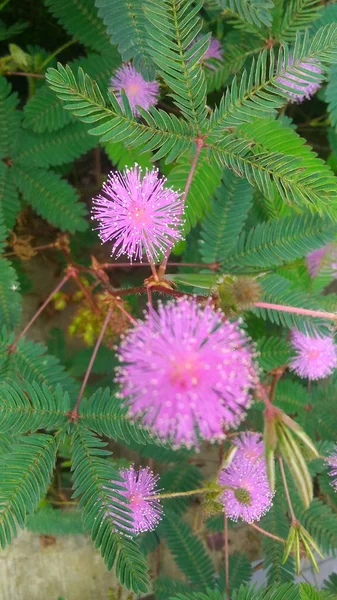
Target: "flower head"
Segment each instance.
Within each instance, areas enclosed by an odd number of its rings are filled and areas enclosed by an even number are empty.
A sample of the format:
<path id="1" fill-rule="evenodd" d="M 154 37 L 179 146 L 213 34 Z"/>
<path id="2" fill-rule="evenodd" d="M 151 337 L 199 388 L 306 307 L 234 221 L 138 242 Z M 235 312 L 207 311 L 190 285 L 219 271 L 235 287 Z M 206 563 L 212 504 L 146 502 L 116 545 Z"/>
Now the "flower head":
<path id="1" fill-rule="evenodd" d="M 126 169 L 124 173 L 116 172 L 111 172 L 101 192 L 93 201 L 93 218 L 98 220 L 101 240 L 105 242 L 113 240 L 112 254 L 118 257 L 123 254 L 127 254 L 130 259 L 142 259 L 143 249 L 149 260 L 154 261 L 160 257 L 160 253 L 172 246 L 174 242 L 182 238 L 179 228 L 182 223 L 183 203 L 180 193 L 164 186 L 166 179 L 159 177 L 157 169 L 147 170 L 143 176 L 141 168 L 136 165 L 131 169 Z"/>
<path id="2" fill-rule="evenodd" d="M 306 258 L 307 266 L 309 273 L 312 278 L 317 275 L 321 267 L 326 253 L 329 246 L 323 246 L 323 247 L 313 251 L 307 254 Z"/>
<path id="3" fill-rule="evenodd" d="M 146 81 L 135 69 L 131 64 L 127 63 L 118 69 L 115 74 L 111 79 L 110 83 L 116 94 L 118 101 L 122 105 L 121 91 L 124 90 L 130 104 L 132 111 L 135 116 L 139 116 L 136 106 L 138 105 L 147 110 L 156 104 L 159 96 L 159 84 L 155 81 Z"/>
<path id="4" fill-rule="evenodd" d="M 124 469 L 120 470 L 120 475 L 126 481 L 118 483 L 118 486 L 122 485 L 125 487 L 125 491 L 116 488 L 116 490 L 120 496 L 125 496 L 126 500 L 124 506 L 132 512 L 127 514 L 133 519 L 123 521 L 120 515 L 112 505 L 109 515 L 116 518 L 116 524 L 127 533 L 133 535 L 138 534 L 142 532 L 154 530 L 161 518 L 162 514 L 162 508 L 158 498 L 153 498 L 158 492 L 157 485 L 159 477 L 154 475 L 152 471 L 147 467 L 137 470 L 132 466 L 128 469 Z"/>
<path id="5" fill-rule="evenodd" d="M 127 400 L 131 415 L 141 415 L 144 423 L 152 428 L 153 432 L 163 438 L 169 438 L 177 445 L 183 444 L 190 445 L 197 442 L 196 425 L 202 438 L 213 440 L 224 438 L 224 428 L 236 427 L 243 417 L 250 402 L 249 390 L 255 382 L 255 373 L 248 339 L 237 323 L 223 322 L 220 314 L 208 304 L 203 310 L 195 300 L 182 299 L 160 306 L 157 314 L 152 310 L 125 337 L 120 348 L 120 359 L 124 364 L 118 371 L 117 381 L 121 384 L 121 396 Z"/>
<path id="6" fill-rule="evenodd" d="M 233 440 L 237 448 L 237 451 L 235 455 L 236 460 L 240 457 L 254 461 L 262 459 L 264 456 L 264 443 L 262 439 L 260 434 L 251 432 L 245 432 Z"/>
<path id="7" fill-rule="evenodd" d="M 210 62 L 207 62 L 207 59 L 216 59 L 221 61 L 223 57 L 223 49 L 218 39 L 211 37 L 209 45 L 207 49 L 201 59 L 201 61 L 211 69 L 216 69 L 216 66 Z M 204 35 L 198 35 L 195 40 L 191 45 L 191 49 Z"/>
<path id="8" fill-rule="evenodd" d="M 288 91 L 289 98 L 291 101 L 299 103 L 306 99 L 311 98 L 321 86 L 323 79 L 323 72 L 319 64 L 313 59 L 309 59 L 305 62 L 303 62 L 298 65 L 298 69 L 303 71 L 300 77 L 292 73 L 284 72 L 281 76 L 277 78 L 277 81 L 282 84 L 293 89 L 293 92 Z M 290 67 L 293 63 L 292 58 L 290 56 L 289 63 Z M 309 73 L 321 75 L 321 77 L 314 77 Z"/>
<path id="9" fill-rule="evenodd" d="M 295 330 L 292 333 L 292 344 L 297 354 L 290 362 L 290 368 L 302 378 L 308 378 L 312 380 L 324 378 L 331 374 L 337 365 L 337 348 L 332 337 L 328 336 L 319 337 L 319 335 L 310 336 Z"/>
<path id="10" fill-rule="evenodd" d="M 252 460 L 241 455 L 240 458 L 237 453 L 234 459 L 229 466 L 221 471 L 218 480 L 219 484 L 225 486 L 229 486 L 234 489 L 226 489 L 220 497 L 226 513 L 228 517 L 235 521 L 240 518 L 249 523 L 259 520 L 271 507 L 273 494 L 269 486 L 264 459 Z"/>
<path id="11" fill-rule="evenodd" d="M 331 484 L 335 489 L 337 492 L 337 444 L 334 449 L 334 452 L 327 458 L 327 462 L 328 464 L 331 468 L 329 472 L 329 474 L 333 479 Z"/>

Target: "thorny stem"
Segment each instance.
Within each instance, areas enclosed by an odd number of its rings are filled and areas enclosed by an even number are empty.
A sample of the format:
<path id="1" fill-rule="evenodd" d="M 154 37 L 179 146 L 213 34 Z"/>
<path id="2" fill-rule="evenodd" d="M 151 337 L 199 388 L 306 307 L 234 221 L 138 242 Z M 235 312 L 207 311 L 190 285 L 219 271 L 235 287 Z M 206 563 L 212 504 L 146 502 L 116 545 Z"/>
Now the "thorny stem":
<path id="1" fill-rule="evenodd" d="M 196 151 L 193 159 L 188 177 L 185 186 L 182 199 L 182 211 L 183 211 L 187 196 L 200 154 L 204 144 L 203 138 L 199 137 L 196 140 Z M 159 277 L 161 277 L 165 274 L 169 256 L 171 250 L 170 246 L 166 251 L 162 263 L 159 268 Z"/>
<path id="2" fill-rule="evenodd" d="M 76 282 L 76 283 L 84 295 L 91 306 L 93 310 L 96 314 L 100 314 L 100 311 L 96 303 L 93 298 L 89 293 L 89 292 L 81 280 L 77 273 L 73 275 L 73 276 Z"/>
<path id="3" fill-rule="evenodd" d="M 215 263 L 200 263 L 178 262 L 172 262 L 167 262 L 167 267 L 171 266 L 176 267 L 181 267 L 202 268 L 209 269 L 213 271 L 217 270 L 219 267 L 218 263 L 214 262 Z M 116 262 L 114 263 L 104 263 L 100 265 L 101 269 L 128 268 L 129 267 L 133 268 L 140 267 L 149 267 L 151 263 L 144 262 L 140 263 L 120 262 Z"/>
<path id="4" fill-rule="evenodd" d="M 119 302 L 118 301 L 117 306 L 121 312 L 125 315 L 132 324 L 135 325 L 137 324 L 137 320 L 133 318 L 131 314 L 127 311 L 121 302 Z"/>
<path id="5" fill-rule="evenodd" d="M 159 282 L 159 280 L 155 265 L 152 261 L 149 264 L 151 268 L 152 275 L 154 279 L 154 280 Z"/>
<path id="6" fill-rule="evenodd" d="M 254 523 L 250 523 L 250 526 L 264 535 L 271 538 L 276 540 L 283 544 L 287 543 L 285 542 L 287 541 L 282 538 L 277 536 L 265 530 Z"/>
<path id="7" fill-rule="evenodd" d="M 337 314 L 329 312 L 321 311 L 317 311 L 298 307 L 294 307 L 285 305 L 275 304 L 263 302 L 256 302 L 253 306 L 260 308 L 271 309 L 279 311 L 308 316 L 328 319 L 336 321 L 337 319 Z"/>
<path id="8" fill-rule="evenodd" d="M 291 500 L 288 486 L 285 473 L 283 461 L 282 457 L 279 457 L 279 461 L 281 473 L 288 505 L 291 517 L 292 523 L 292 525 L 296 524 L 297 520 L 295 516 Z"/>
<path id="9" fill-rule="evenodd" d="M 147 287 L 148 304 L 151 309 L 153 307 L 152 298 L 152 292 L 151 287 Z"/>
<path id="10" fill-rule="evenodd" d="M 73 410 L 70 414 L 71 421 L 76 421 L 78 417 L 78 411 L 81 400 L 93 366 L 95 360 L 104 335 L 106 330 L 113 311 L 111 306 L 108 311 L 98 338 L 97 339 L 89 364 L 83 380 L 77 400 Z"/>
<path id="11" fill-rule="evenodd" d="M 266 407 L 266 411 L 272 416 L 278 409 L 274 407 L 265 390 L 262 384 L 260 382 L 257 388 L 257 389 L 257 390 Z"/>
<path id="12" fill-rule="evenodd" d="M 19 336 L 17 340 L 11 347 L 11 351 L 14 351 L 19 341 L 25 336 L 27 332 L 35 321 L 43 311 L 52 299 L 55 294 L 61 289 L 74 273 L 72 271 L 68 271 L 66 275 L 62 279 L 53 291 L 49 295 L 43 304 L 39 308 L 22 331 Z"/>
<path id="13" fill-rule="evenodd" d="M 225 589 L 226 597 L 229 598 L 229 582 L 230 584 L 229 577 L 229 559 L 228 538 L 228 518 L 225 512 L 224 517 L 224 548 L 225 570 Z"/>

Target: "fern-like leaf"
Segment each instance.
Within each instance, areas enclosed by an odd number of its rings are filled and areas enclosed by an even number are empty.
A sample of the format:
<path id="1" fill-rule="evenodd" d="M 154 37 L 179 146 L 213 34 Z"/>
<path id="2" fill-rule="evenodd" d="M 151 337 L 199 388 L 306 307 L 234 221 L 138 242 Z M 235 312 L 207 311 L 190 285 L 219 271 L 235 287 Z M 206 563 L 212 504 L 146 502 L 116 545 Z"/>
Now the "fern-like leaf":
<path id="1" fill-rule="evenodd" d="M 267 371 L 283 366 L 288 363 L 290 356 L 290 348 L 288 343 L 283 338 L 271 336 L 267 337 L 261 338 L 256 341 L 256 345 L 258 353 L 258 362 L 263 369 Z"/>
<path id="2" fill-rule="evenodd" d="M 109 49 L 109 40 L 106 34 L 102 20 L 98 16 L 94 0 L 45 0 L 45 4 L 51 13 L 66 30 L 72 36 L 83 44 L 95 50 L 104 52 Z"/>
<path id="3" fill-rule="evenodd" d="M 210 558 L 198 537 L 193 534 L 189 526 L 174 513 L 167 512 L 160 526 L 160 530 L 163 534 L 167 542 L 169 548 L 178 566 L 186 576 L 192 585 L 205 589 L 213 585 L 215 575 L 213 566 Z"/>
<path id="4" fill-rule="evenodd" d="M 217 0 L 217 3 L 224 9 L 229 9 L 230 11 L 238 14 L 240 18 L 246 21 L 250 24 L 259 27 L 263 25 L 270 27 L 272 20 L 271 12 L 270 12 L 274 5 L 273 0 Z"/>
<path id="5" fill-rule="evenodd" d="M 333 221 L 321 218 L 317 215 L 306 214 L 297 216 L 281 218 L 259 224 L 254 228 L 250 229 L 248 234 L 242 234 L 235 249 L 226 258 L 226 270 L 250 270 L 254 268 L 265 269 L 287 263 L 304 256 L 313 250 L 321 247 L 335 238 L 335 226 Z"/>
<path id="6" fill-rule="evenodd" d="M 21 119 L 20 113 L 16 109 L 18 102 L 18 97 L 16 93 L 11 93 L 12 88 L 5 78 L 0 76 L 0 159 L 11 157 L 15 150 Z"/>
<path id="7" fill-rule="evenodd" d="M 253 189 L 248 182 L 241 179 L 226 169 L 222 178 L 222 184 L 216 192 L 209 211 L 206 215 L 202 223 L 202 236 L 201 254 L 204 262 L 208 263 L 217 262 L 223 262 L 234 246 L 241 231 L 249 210 L 251 208 L 253 196 Z"/>
<path id="8" fill-rule="evenodd" d="M 151 54 L 162 76 L 172 91 L 172 97 L 184 116 L 192 125 L 196 134 L 204 129 L 207 115 L 206 102 L 206 85 L 204 73 L 200 61 L 208 47 L 209 42 L 207 37 L 195 40 L 201 29 L 201 24 L 198 16 L 202 3 L 195 4 L 192 0 L 162 0 L 160 4 L 154 0 L 147 0 L 144 8 L 146 16 L 149 21 L 148 31 Z"/>
<path id="9" fill-rule="evenodd" d="M 152 439 L 149 433 L 139 425 L 131 421 L 128 415 L 128 410 L 112 392 L 109 388 L 97 390 L 91 398 L 87 401 L 83 401 L 80 408 L 81 422 L 94 431 L 116 440 L 129 444 L 133 441 L 142 444 L 150 443 Z"/>
<path id="10" fill-rule="evenodd" d="M 116 516 L 112 517 L 110 513 L 112 504 L 117 508 L 121 524 L 129 518 L 129 509 L 124 507 L 120 500 L 120 496 L 116 490 L 116 482 L 121 480 L 119 474 L 105 458 L 111 454 L 103 448 L 107 445 L 102 442 L 87 429 L 79 425 L 76 429 L 72 439 L 72 467 L 75 493 L 74 497 L 81 496 L 79 507 L 83 512 L 83 521 L 85 529 L 89 529 L 96 548 L 100 548 L 101 554 L 109 570 L 115 566 L 117 576 L 122 584 L 136 593 L 147 591 L 148 587 L 147 565 L 145 559 L 139 550 L 137 543 L 116 531 Z M 123 490 L 122 482 L 119 489 Z"/>
<path id="11" fill-rule="evenodd" d="M 0 208 L 3 218 L 5 227 L 10 230 L 13 229 L 16 219 L 21 207 L 21 205 L 15 182 L 11 168 L 2 161 L 0 163 Z"/>
<path id="12" fill-rule="evenodd" d="M 0 432 L 20 433 L 29 432 L 33 432 L 39 429 L 45 429 L 50 430 L 62 428 L 68 422 L 69 398 L 67 394 L 63 394 L 62 389 L 58 384 L 53 394 L 46 385 L 39 386 L 37 383 L 30 384 L 24 381 L 20 381 L 20 384 L 13 382 L 9 383 L 4 382 L 0 382 Z"/>
<path id="13" fill-rule="evenodd" d="M 51 132 L 62 128 L 77 119 L 68 111 L 64 110 L 62 102 L 46 84 L 38 88 L 33 96 L 29 99 L 24 108 L 24 112 L 23 127 L 31 129 L 38 134 L 47 131 Z M 77 59 L 69 63 L 70 67 L 76 71 L 81 66 L 85 72 L 89 74 L 103 89 L 108 87 L 109 79 L 120 61 L 115 48 L 111 48 L 101 56 L 97 54 L 91 54 L 86 58 Z"/>
<path id="14" fill-rule="evenodd" d="M 337 180 L 328 166 L 312 152 L 310 148 L 304 145 L 306 141 L 299 136 L 291 129 L 285 126 L 279 121 L 272 121 L 264 119 L 259 119 L 253 123 L 248 123 L 240 126 L 234 134 L 230 134 L 218 145 L 219 153 L 215 152 L 215 156 L 240 176 L 245 177 L 267 197 L 274 198 L 275 188 L 286 205 L 295 205 L 301 209 L 309 208 L 310 210 L 334 217 L 337 209 Z"/>
<path id="15" fill-rule="evenodd" d="M 264 535 L 262 539 L 262 544 L 264 567 L 267 572 L 268 583 L 292 581 L 294 579 L 295 571 L 294 559 L 290 555 L 285 564 L 281 564 L 284 551 L 283 545 L 278 541 Z M 289 523 L 284 512 L 282 503 L 280 498 L 280 494 L 276 494 L 271 508 L 261 521 L 261 526 L 267 531 L 286 540 L 289 532 Z"/>
<path id="16" fill-rule="evenodd" d="M 57 131 L 52 135 L 48 133 L 37 134 L 32 132 L 26 132 L 22 139 L 19 152 L 15 157 L 15 162 L 21 164 L 24 168 L 27 164 L 38 167 L 42 167 L 55 166 L 71 162 L 94 147 L 97 142 L 93 137 L 89 135 L 87 126 L 81 123 L 75 122 Z"/>
<path id="17" fill-rule="evenodd" d="M 74 188 L 65 180 L 59 177 L 56 173 L 36 167 L 24 167 L 22 164 L 17 163 L 12 167 L 14 177 L 16 177 L 17 185 L 26 201 L 31 204 L 34 209 L 37 213 L 55 226 L 60 228 L 64 231 L 74 232 L 87 230 L 88 225 L 84 217 L 85 213 L 85 208 L 83 203 L 78 202 L 78 195 Z"/>
<path id="18" fill-rule="evenodd" d="M 99 9 L 98 14 L 103 20 L 107 28 L 107 32 L 110 36 L 112 45 L 118 45 L 118 49 L 125 63 L 133 58 L 133 64 L 136 70 L 142 74 L 145 79 L 150 80 L 154 79 L 155 75 L 155 67 L 149 51 L 148 42 L 148 36 L 146 30 L 146 21 L 143 9 L 143 2 L 140 0 L 96 0 L 96 7 Z"/>
<path id="19" fill-rule="evenodd" d="M 277 34 L 277 38 L 283 41 L 290 42 L 295 40 L 298 31 L 308 28 L 313 22 L 317 20 L 323 7 L 320 0 L 290 0 L 285 6 L 285 12 L 278 32 L 274 32 Z"/>
<path id="20" fill-rule="evenodd" d="M 3 455 L 0 460 L 1 479 L 0 484 L 0 543 L 3 549 L 17 535 L 17 526 L 23 527 L 26 519 L 26 514 L 34 511 L 50 483 L 54 467 L 57 447 L 57 439 L 52 436 L 44 434 L 37 434 L 27 437 L 22 437 L 11 449 L 10 453 Z"/>
<path id="21" fill-rule="evenodd" d="M 2 326 L 7 326 L 9 330 L 12 330 L 15 326 L 19 324 L 21 317 L 21 297 L 18 291 L 18 287 L 19 287 L 16 273 L 10 262 L 4 258 L 0 258 L 0 321 Z"/>
<path id="22" fill-rule="evenodd" d="M 192 226 L 193 228 L 209 208 L 212 196 L 218 185 L 220 184 L 222 169 L 218 164 L 209 162 L 206 152 L 202 151 L 198 160 L 189 189 L 185 209 L 186 222 L 184 228 L 186 234 Z M 184 190 L 191 168 L 191 161 L 184 156 L 177 163 L 170 172 L 168 176 L 168 185 L 172 186 L 175 190 Z"/>

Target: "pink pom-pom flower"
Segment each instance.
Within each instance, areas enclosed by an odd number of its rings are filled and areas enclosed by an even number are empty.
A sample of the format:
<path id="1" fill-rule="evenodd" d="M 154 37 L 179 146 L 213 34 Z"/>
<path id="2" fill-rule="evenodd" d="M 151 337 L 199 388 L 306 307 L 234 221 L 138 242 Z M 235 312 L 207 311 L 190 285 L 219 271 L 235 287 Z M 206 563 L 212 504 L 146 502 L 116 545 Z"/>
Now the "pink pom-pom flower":
<path id="1" fill-rule="evenodd" d="M 233 442 L 237 449 L 235 455 L 235 459 L 237 460 L 241 457 L 248 459 L 253 461 L 262 459 L 264 456 L 264 443 L 259 433 L 249 432 L 244 432 L 234 439 L 234 442 Z"/>
<path id="2" fill-rule="evenodd" d="M 136 165 L 131 169 L 127 169 L 122 173 L 118 172 L 109 174 L 107 182 L 103 186 L 101 192 L 93 201 L 92 217 L 99 222 L 99 234 L 102 242 L 113 241 L 112 254 L 118 257 L 123 254 L 129 255 L 130 260 L 137 259 L 142 260 L 144 250 L 149 261 L 153 262 L 159 259 L 161 254 L 182 238 L 180 227 L 183 221 L 183 201 L 180 193 L 170 188 L 164 187 L 166 179 L 159 177 L 157 169 L 147 170 L 143 175 L 141 168 Z"/>
<path id="3" fill-rule="evenodd" d="M 119 503 L 130 511 L 127 515 L 131 518 L 123 520 L 121 512 L 112 505 L 108 514 L 116 519 L 119 529 L 130 535 L 136 535 L 142 532 L 154 530 L 159 523 L 162 517 L 162 507 L 158 498 L 152 497 L 157 495 L 159 491 L 157 487 L 159 476 L 153 474 L 149 467 L 141 468 L 137 471 L 132 465 L 130 468 L 120 470 L 120 474 L 124 481 L 122 482 L 111 482 L 119 485 L 123 485 L 126 490 L 115 489 L 119 496 L 124 496 L 126 501 L 122 502 L 119 498 L 118 502 L 114 499 L 115 504 Z"/>
<path id="4" fill-rule="evenodd" d="M 313 279 L 317 275 L 321 267 L 327 251 L 330 245 L 327 245 L 322 247 L 307 254 L 306 258 L 307 266 L 310 275 Z"/>
<path id="5" fill-rule="evenodd" d="M 146 81 L 135 69 L 131 64 L 127 63 L 118 69 L 115 74 L 111 79 L 110 84 L 113 89 L 120 104 L 122 106 L 121 90 L 124 90 L 130 104 L 132 111 L 135 116 L 139 116 L 139 112 L 136 108 L 137 105 L 146 110 L 153 106 L 157 103 L 159 95 L 159 84 L 155 81 Z"/>
<path id="6" fill-rule="evenodd" d="M 321 86 L 323 79 L 323 72 L 319 64 L 314 59 L 308 59 L 308 61 L 302 62 L 298 65 L 298 70 L 302 71 L 300 75 L 296 75 L 285 71 L 282 75 L 275 80 L 293 90 L 287 92 L 290 100 L 294 102 L 299 103 L 306 99 L 310 99 L 317 91 Z M 289 66 L 293 65 L 293 60 L 290 56 L 289 62 Z M 319 77 L 312 76 L 312 74 L 319 75 Z"/>
<path id="7" fill-rule="evenodd" d="M 130 330 L 122 342 L 119 352 L 123 365 L 118 369 L 117 380 L 121 385 L 120 396 L 128 402 L 130 415 L 141 416 L 144 423 L 159 437 L 171 440 L 176 446 L 197 444 L 196 428 L 201 437 L 212 441 L 224 438 L 224 430 L 230 427 L 235 428 L 243 418 L 251 398 L 249 391 L 256 381 L 252 352 L 247 336 L 236 323 L 222 320 L 221 315 L 208 304 L 202 309 L 194 299 L 181 298 L 164 306 L 159 304 L 158 313 L 151 309 L 143 322 L 139 321 L 134 329 Z"/>
<path id="8" fill-rule="evenodd" d="M 303 378 L 307 378 L 311 380 L 321 379 L 330 375 L 337 366 L 337 348 L 332 337 L 326 336 L 321 337 L 316 333 L 313 337 L 293 329 L 291 337 L 292 345 L 296 352 L 296 356 L 290 360 L 290 368 L 298 375 Z"/>
<path id="9" fill-rule="evenodd" d="M 228 486 L 233 489 L 225 489 L 221 495 L 220 500 L 223 504 L 226 515 L 231 519 L 236 521 L 240 518 L 249 523 L 259 520 L 271 507 L 273 495 L 269 485 L 264 458 L 253 460 L 243 455 L 236 454 L 229 466 L 221 471 L 218 479 L 218 483 L 223 486 Z"/>

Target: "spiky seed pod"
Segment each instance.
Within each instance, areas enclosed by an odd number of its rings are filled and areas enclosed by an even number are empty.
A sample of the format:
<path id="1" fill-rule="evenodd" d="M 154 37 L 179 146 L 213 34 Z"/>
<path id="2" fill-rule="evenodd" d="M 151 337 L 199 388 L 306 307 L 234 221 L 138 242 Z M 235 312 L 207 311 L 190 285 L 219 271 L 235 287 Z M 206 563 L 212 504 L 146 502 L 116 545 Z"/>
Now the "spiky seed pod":
<path id="1" fill-rule="evenodd" d="M 251 277 L 243 276 L 237 278 L 233 283 L 233 294 L 235 302 L 239 309 L 244 310 L 248 309 L 254 306 L 255 303 L 261 300 L 262 294 L 262 288 L 258 281 Z"/>

